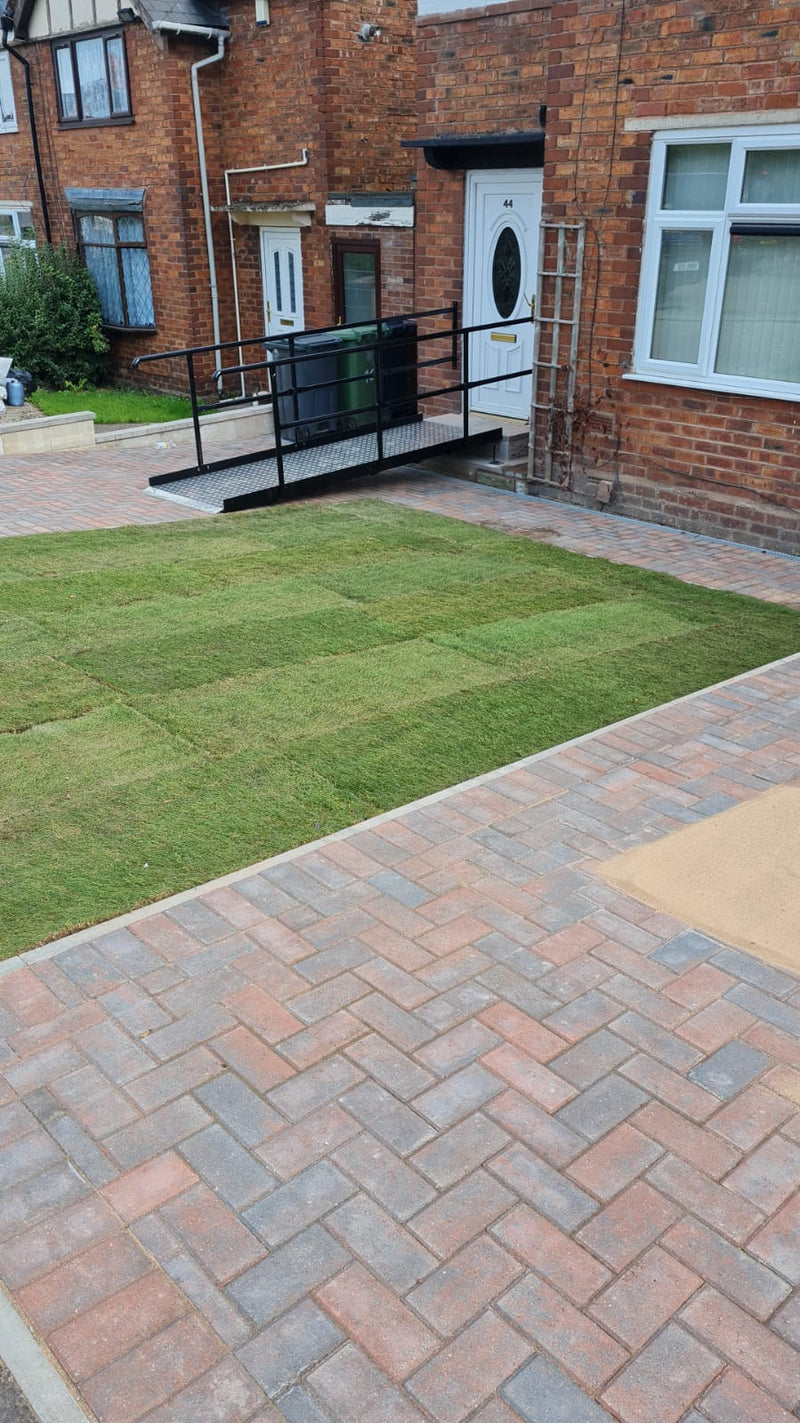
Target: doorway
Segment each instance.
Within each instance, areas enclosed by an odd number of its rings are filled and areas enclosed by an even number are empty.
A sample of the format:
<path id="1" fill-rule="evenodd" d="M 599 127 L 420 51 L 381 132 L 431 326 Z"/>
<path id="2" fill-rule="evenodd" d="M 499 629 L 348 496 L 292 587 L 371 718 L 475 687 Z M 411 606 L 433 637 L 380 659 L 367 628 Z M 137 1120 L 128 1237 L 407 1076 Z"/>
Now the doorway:
<path id="1" fill-rule="evenodd" d="M 294 228 L 275 228 L 261 227 L 261 253 L 264 311 L 264 331 L 271 336 L 283 336 L 304 330 L 303 284 L 300 229 Z"/>
<path id="2" fill-rule="evenodd" d="M 464 318 L 467 327 L 529 316 L 536 291 L 542 196 L 542 172 L 530 169 L 468 172 L 466 176 Z M 471 392 L 470 409 L 512 419 L 528 420 L 530 414 L 531 377 L 513 374 L 531 367 L 533 359 L 533 324 L 484 332 L 470 339 L 470 380 L 480 380 L 508 376 Z"/>

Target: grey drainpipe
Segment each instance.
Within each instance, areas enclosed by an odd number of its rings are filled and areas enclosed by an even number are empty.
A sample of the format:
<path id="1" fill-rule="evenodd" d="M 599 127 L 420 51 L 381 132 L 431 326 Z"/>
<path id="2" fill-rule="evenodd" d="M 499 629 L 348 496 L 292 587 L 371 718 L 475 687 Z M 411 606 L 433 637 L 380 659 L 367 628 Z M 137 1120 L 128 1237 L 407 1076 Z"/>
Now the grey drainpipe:
<path id="1" fill-rule="evenodd" d="M 213 29 L 167 21 L 155 21 L 153 30 L 182 34 L 202 35 L 209 39 L 216 39 L 217 45 L 216 53 L 194 63 L 191 67 L 191 81 L 200 175 L 209 275 L 212 313 L 213 341 L 218 345 L 220 340 L 219 297 L 213 240 L 210 202 L 198 76 L 198 70 L 223 60 L 227 32 Z"/>
<path id="2" fill-rule="evenodd" d="M 13 15 L 6 9 L 0 18 L 2 29 L 2 48 L 12 57 L 24 67 L 26 97 L 34 158 L 46 241 L 50 245 L 52 237 L 48 205 L 46 196 L 36 124 L 29 61 L 8 44 L 9 35 L 13 32 Z"/>

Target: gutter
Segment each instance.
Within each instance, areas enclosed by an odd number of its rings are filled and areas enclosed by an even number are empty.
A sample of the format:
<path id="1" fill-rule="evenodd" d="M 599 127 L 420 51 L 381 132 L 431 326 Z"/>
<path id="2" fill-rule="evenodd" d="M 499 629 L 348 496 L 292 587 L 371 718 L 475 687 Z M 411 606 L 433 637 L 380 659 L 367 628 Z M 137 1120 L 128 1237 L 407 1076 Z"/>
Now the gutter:
<path id="1" fill-rule="evenodd" d="M 13 31 L 13 17 L 7 8 L 0 18 L 2 29 L 2 49 L 23 66 L 25 77 L 26 98 L 34 159 L 46 242 L 51 245 L 52 233 L 42 167 L 40 150 L 36 125 L 29 61 L 14 48 L 9 46 L 9 36 Z"/>
<path id="2" fill-rule="evenodd" d="M 217 274 L 213 240 L 211 211 L 198 75 L 199 70 L 223 60 L 227 31 L 161 20 L 154 23 L 152 29 L 157 31 L 198 36 L 217 42 L 217 52 L 191 65 L 191 82 L 200 176 L 209 277 L 212 317 L 213 341 L 218 347 L 221 339 Z M 217 386 L 221 391 L 221 379 Z"/>

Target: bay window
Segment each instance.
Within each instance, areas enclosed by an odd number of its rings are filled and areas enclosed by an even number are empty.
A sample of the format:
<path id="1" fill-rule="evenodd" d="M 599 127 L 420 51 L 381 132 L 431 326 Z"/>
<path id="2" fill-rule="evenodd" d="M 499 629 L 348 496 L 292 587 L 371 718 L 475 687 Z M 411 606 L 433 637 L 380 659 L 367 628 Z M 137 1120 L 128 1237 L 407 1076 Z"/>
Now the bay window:
<path id="1" fill-rule="evenodd" d="M 77 218 L 78 236 L 83 259 L 98 288 L 104 323 L 111 326 L 129 328 L 154 328 L 154 314 L 149 262 L 145 239 L 142 213 L 81 212 Z"/>
<path id="2" fill-rule="evenodd" d="M 634 357 L 634 377 L 692 386 L 800 400 L 800 126 L 758 128 L 654 135 Z"/>

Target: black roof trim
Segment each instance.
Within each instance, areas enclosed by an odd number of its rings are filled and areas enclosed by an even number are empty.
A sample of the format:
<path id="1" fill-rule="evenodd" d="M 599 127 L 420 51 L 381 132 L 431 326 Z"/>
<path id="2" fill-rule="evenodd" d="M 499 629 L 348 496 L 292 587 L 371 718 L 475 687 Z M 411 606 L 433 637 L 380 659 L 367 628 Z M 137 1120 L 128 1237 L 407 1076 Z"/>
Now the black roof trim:
<path id="1" fill-rule="evenodd" d="M 518 133 L 501 133 L 470 135 L 449 135 L 432 138 L 401 141 L 404 148 L 421 148 L 427 163 L 433 168 L 448 171 L 463 169 L 493 169 L 513 167 L 542 168 L 544 159 L 544 129 Z"/>

